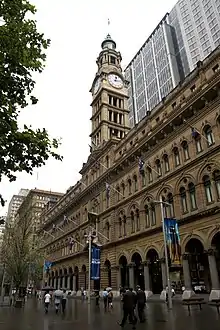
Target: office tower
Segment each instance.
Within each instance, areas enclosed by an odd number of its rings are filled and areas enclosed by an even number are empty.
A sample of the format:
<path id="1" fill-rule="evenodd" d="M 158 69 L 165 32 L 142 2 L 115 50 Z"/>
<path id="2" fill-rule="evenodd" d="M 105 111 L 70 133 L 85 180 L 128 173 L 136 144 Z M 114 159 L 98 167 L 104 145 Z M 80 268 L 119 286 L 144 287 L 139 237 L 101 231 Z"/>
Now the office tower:
<path id="1" fill-rule="evenodd" d="M 132 127 L 143 118 L 165 97 L 195 68 L 198 61 L 201 61 L 211 53 L 216 47 L 220 45 L 220 0 L 180 0 L 174 7 L 162 20 L 129 64 L 125 70 L 125 76 L 130 84 L 128 89 L 129 101 L 128 99 L 129 118 L 130 126 Z"/>

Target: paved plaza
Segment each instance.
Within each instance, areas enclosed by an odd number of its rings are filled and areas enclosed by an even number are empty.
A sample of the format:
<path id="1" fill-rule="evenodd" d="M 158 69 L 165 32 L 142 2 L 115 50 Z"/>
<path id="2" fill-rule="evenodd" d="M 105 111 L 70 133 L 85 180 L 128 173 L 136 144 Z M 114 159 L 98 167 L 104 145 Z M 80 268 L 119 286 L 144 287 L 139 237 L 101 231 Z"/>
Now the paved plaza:
<path id="1" fill-rule="evenodd" d="M 120 302 L 115 302 L 113 311 L 105 313 L 101 302 L 100 307 L 96 307 L 93 300 L 89 309 L 87 303 L 88 302 L 72 299 L 68 301 L 68 307 L 65 316 L 55 314 L 53 307 L 51 307 L 48 315 L 44 315 L 43 304 L 31 299 L 27 303 L 24 309 L 18 309 L 6 307 L 0 307 L 0 330 L 71 330 L 75 329 L 80 330 L 88 329 L 95 330 L 116 330 L 120 328 L 116 321 L 121 320 L 121 306 Z M 146 324 L 138 324 L 136 329 L 161 330 L 220 330 L 220 316 L 218 316 L 216 309 L 208 306 L 204 306 L 203 310 L 199 311 L 196 306 L 192 310 L 191 316 L 188 315 L 188 311 L 179 303 L 174 304 L 173 310 L 168 312 L 167 307 L 165 303 L 147 303 L 146 315 L 147 319 Z M 131 329 L 131 325 L 127 324 L 125 329 Z"/>

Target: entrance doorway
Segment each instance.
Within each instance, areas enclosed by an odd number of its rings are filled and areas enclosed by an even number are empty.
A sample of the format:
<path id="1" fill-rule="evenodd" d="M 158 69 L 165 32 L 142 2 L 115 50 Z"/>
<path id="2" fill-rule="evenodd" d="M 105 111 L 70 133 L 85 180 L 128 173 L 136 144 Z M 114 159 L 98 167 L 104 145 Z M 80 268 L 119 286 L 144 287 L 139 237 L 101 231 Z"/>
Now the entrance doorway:
<path id="1" fill-rule="evenodd" d="M 151 289 L 154 294 L 160 294 L 163 288 L 162 278 L 161 265 L 160 263 L 158 254 L 156 250 L 154 249 L 150 249 L 147 253 L 146 259 L 149 261 L 149 269 L 150 279 Z"/>

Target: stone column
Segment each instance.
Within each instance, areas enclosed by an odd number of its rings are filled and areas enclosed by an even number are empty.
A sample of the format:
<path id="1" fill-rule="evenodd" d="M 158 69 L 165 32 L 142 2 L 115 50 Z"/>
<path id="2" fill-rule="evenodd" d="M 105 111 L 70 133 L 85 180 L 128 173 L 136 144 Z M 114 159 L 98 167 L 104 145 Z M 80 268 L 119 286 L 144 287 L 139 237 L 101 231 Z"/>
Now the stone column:
<path id="1" fill-rule="evenodd" d="M 144 269 L 144 277 L 145 289 L 146 299 L 147 299 L 154 294 L 152 292 L 151 290 L 150 283 L 149 264 L 150 264 L 149 261 L 147 261 L 143 263 Z"/>
<path id="2" fill-rule="evenodd" d="M 71 275 L 67 276 L 67 290 L 70 290 L 70 276 Z"/>
<path id="3" fill-rule="evenodd" d="M 160 299 L 165 301 L 166 299 L 166 294 L 167 280 L 166 267 L 165 258 L 161 258 L 163 259 L 160 259 L 161 266 L 162 280 L 163 289 L 160 295 Z"/>
<path id="4" fill-rule="evenodd" d="M 73 275 L 73 292 L 75 295 L 76 291 L 76 277 L 77 276 Z"/>
<path id="5" fill-rule="evenodd" d="M 121 272 L 122 266 L 120 265 L 117 269 L 117 285 L 118 289 L 122 284 L 121 277 Z"/>
<path id="6" fill-rule="evenodd" d="M 193 294 L 194 296 L 194 291 L 192 289 L 191 275 L 190 274 L 189 259 L 190 255 L 186 253 L 182 256 L 183 271 L 184 279 L 184 283 L 185 289 L 182 296 L 182 299 L 189 299 Z"/>
<path id="7" fill-rule="evenodd" d="M 62 288 L 61 287 L 61 278 L 59 276 L 58 281 L 58 289 Z"/>
<path id="8" fill-rule="evenodd" d="M 54 287 L 56 290 L 57 286 L 57 278 L 55 276 L 54 281 Z"/>
<path id="9" fill-rule="evenodd" d="M 134 289 L 134 284 L 135 286 L 134 279 L 134 263 L 132 263 L 128 265 L 129 269 L 129 287 L 130 287 Z"/>
<path id="10" fill-rule="evenodd" d="M 209 249 L 208 252 L 208 257 L 210 272 L 212 287 L 212 289 L 209 298 L 210 301 L 214 299 L 220 299 L 220 286 L 219 279 L 216 262 L 215 252 L 213 249 Z"/>

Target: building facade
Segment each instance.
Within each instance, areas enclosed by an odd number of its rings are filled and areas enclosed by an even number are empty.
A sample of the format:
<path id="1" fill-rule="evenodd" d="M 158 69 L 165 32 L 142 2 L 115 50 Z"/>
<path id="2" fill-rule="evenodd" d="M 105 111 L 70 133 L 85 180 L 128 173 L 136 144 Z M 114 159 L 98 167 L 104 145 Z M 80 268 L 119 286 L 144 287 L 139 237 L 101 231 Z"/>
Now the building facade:
<path id="1" fill-rule="evenodd" d="M 13 195 L 13 196 L 9 204 L 8 209 L 7 216 L 6 220 L 7 224 L 12 224 L 14 223 L 16 214 L 20 206 L 24 200 L 27 195 L 29 191 L 28 189 L 21 189 L 17 195 Z"/>
<path id="2" fill-rule="evenodd" d="M 141 120 L 165 97 L 196 67 L 198 61 L 203 60 L 220 44 L 220 4 L 219 0 L 179 0 L 170 13 L 165 16 L 129 64 L 125 70 L 125 76 L 129 83 L 128 93 L 129 97 L 128 103 L 130 127 L 132 127 Z"/>
<path id="3" fill-rule="evenodd" d="M 185 285 L 185 296 L 190 296 L 193 290 L 208 291 L 212 297 L 219 296 L 220 290 L 219 278 L 220 274 L 220 223 L 219 219 L 220 205 L 220 158 L 219 154 L 220 134 L 220 110 L 219 106 L 220 94 L 220 49 L 218 48 L 203 61 L 198 63 L 197 68 L 162 102 L 143 120 L 134 128 L 128 132 L 126 124 L 128 118 L 126 89 L 127 83 L 120 72 L 119 58 L 113 41 L 109 39 L 109 43 L 105 50 L 105 65 L 99 56 L 98 63 L 98 71 L 91 89 L 93 99 L 92 104 L 92 138 L 96 138 L 96 144 L 80 172 L 82 177 L 55 205 L 43 213 L 39 235 L 43 235 L 44 243 L 42 248 L 53 265 L 48 274 L 48 283 L 56 287 L 65 287 L 76 293 L 81 287 L 88 288 L 88 251 L 85 251 L 85 234 L 89 234 L 88 212 L 94 212 L 98 214 L 96 226 L 99 241 L 102 245 L 101 254 L 101 281 L 92 281 L 92 288 L 102 288 L 110 286 L 117 292 L 120 285 L 135 287 L 138 283 L 148 294 L 163 292 L 167 284 L 164 260 L 164 247 L 161 220 L 161 208 L 156 202 L 161 198 L 170 204 L 169 210 L 163 206 L 163 213 L 177 219 L 179 226 L 181 250 L 181 263 L 178 267 L 170 262 L 170 277 L 177 292 Z M 95 113 L 100 117 L 100 109 L 104 109 L 105 118 L 100 135 L 98 131 Z M 121 121 L 112 123 L 112 118 L 120 118 L 114 113 L 122 115 Z M 96 78 L 103 74 L 103 81 L 96 86 Z M 117 65 L 112 65 L 113 60 L 110 55 L 118 59 Z M 110 128 L 118 130 L 117 134 L 110 134 Z M 139 161 L 141 156 L 142 163 L 141 170 Z M 102 72 L 108 72 L 107 76 Z"/>
<path id="4" fill-rule="evenodd" d="M 24 224 L 32 229 L 30 233 L 32 237 L 31 239 L 34 248 L 36 241 L 36 234 L 37 230 L 40 225 L 40 216 L 44 209 L 45 208 L 49 207 L 50 203 L 55 204 L 64 194 L 56 192 L 41 190 L 36 188 L 30 190 L 18 209 L 15 218 L 15 223 L 20 224 Z"/>

